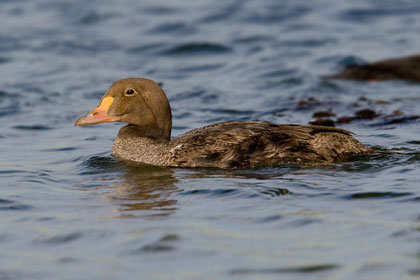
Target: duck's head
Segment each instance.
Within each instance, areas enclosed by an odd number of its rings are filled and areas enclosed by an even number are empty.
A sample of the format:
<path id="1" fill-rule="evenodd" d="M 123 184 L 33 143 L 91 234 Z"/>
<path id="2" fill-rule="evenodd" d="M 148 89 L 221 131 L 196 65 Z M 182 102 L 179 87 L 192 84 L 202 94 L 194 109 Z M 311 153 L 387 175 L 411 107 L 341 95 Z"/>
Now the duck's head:
<path id="1" fill-rule="evenodd" d="M 141 78 L 125 78 L 117 81 L 113 83 L 102 98 L 98 106 L 87 115 L 80 118 L 75 122 L 75 126 L 85 126 L 109 122 L 124 122 L 138 127 L 143 136 L 169 140 L 170 138 L 172 122 L 170 105 L 165 94 L 158 84 L 152 80 Z"/>

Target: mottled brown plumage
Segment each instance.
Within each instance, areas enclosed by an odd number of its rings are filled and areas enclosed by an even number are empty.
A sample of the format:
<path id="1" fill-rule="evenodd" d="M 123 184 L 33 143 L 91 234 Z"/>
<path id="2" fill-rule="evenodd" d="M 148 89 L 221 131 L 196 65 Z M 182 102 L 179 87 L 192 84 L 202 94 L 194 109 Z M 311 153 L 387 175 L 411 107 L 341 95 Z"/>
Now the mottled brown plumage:
<path id="1" fill-rule="evenodd" d="M 100 105 L 88 115 L 79 119 L 75 125 L 89 125 L 103 122 L 118 121 L 130 123 L 121 129 L 114 143 L 112 150 L 112 155 L 119 158 L 161 166 L 188 167 L 247 168 L 253 167 L 294 163 L 295 164 L 327 163 L 345 160 L 352 156 L 369 153 L 371 149 L 365 146 L 351 136 L 351 132 L 337 128 L 320 126 L 298 125 L 286 125 L 257 121 L 227 122 L 218 123 L 193 130 L 170 140 L 171 116 L 169 104 L 164 93 L 156 83 L 146 79 L 131 78 L 118 81 L 112 85 L 103 98 Z"/>
<path id="2" fill-rule="evenodd" d="M 420 55 L 416 55 L 412 56 L 384 60 L 364 65 L 349 65 L 341 72 L 334 75 L 326 76 L 327 79 L 350 79 L 357 80 L 380 81 L 400 79 L 415 82 L 420 82 Z"/>

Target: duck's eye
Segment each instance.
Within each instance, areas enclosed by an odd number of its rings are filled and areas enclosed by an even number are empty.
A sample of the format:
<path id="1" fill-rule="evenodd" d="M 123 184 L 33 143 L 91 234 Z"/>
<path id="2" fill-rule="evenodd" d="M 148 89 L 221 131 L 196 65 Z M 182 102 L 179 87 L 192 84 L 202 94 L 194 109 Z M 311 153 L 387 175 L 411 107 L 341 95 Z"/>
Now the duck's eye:
<path id="1" fill-rule="evenodd" d="M 128 96 L 130 96 L 134 94 L 136 92 L 132 89 L 127 89 L 124 94 Z"/>

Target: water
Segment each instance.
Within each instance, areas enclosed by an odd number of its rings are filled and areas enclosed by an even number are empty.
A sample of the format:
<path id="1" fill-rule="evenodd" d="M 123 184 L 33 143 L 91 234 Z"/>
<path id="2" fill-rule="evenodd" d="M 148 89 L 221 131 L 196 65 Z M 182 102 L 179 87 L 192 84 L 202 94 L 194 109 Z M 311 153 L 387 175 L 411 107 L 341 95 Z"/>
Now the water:
<path id="1" fill-rule="evenodd" d="M 369 83 L 323 81 L 319 76 L 334 73 L 353 61 L 367 61 L 418 53 L 420 22 L 420 3 L 416 1 L 258 1 L 139 1 L 1 0 L 0 5 L 0 143 L 1 147 L 0 172 L 0 279 L 418 279 L 420 275 L 420 194 L 418 169 L 420 164 L 419 85 L 401 82 Z M 97 105 L 101 96 L 114 80 L 131 76 L 151 78 L 162 83 L 173 108 L 174 135 L 214 122 L 228 120 L 266 120 L 281 123 L 309 123 L 314 112 L 330 110 L 337 115 L 332 120 L 369 108 L 380 115 L 372 119 L 359 119 L 338 126 L 356 132 L 358 139 L 376 149 L 376 154 L 349 162 L 324 166 L 292 166 L 230 171 L 218 170 L 160 168 L 117 161 L 110 156 L 110 148 L 121 124 L 107 124 L 84 128 L 73 128 L 74 121 Z"/>

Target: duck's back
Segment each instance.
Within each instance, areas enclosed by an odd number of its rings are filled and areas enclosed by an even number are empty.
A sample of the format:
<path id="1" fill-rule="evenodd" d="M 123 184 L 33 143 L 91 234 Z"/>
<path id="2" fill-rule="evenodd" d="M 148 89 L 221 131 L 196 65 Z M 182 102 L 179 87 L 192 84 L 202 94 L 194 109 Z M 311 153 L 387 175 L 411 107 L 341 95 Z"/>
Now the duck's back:
<path id="1" fill-rule="evenodd" d="M 351 132 L 333 127 L 296 125 L 284 125 L 267 122 L 248 121 L 244 122 L 226 122 L 218 123 L 190 131 L 176 138 L 170 142 L 170 149 L 171 161 L 173 165 L 183 167 L 208 167 L 231 168 L 242 168 L 293 163 L 325 163 L 344 160 L 352 156 L 370 152 L 370 148 L 365 146 L 351 136 Z"/>

